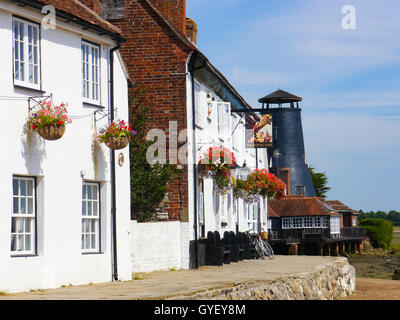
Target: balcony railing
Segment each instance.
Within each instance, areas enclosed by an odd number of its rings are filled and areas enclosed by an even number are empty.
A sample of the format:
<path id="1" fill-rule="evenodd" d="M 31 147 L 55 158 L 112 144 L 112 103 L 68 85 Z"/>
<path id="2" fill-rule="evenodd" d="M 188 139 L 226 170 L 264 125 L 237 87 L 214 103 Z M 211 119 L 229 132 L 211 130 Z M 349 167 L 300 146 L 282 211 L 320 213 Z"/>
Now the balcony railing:
<path id="1" fill-rule="evenodd" d="M 365 236 L 365 231 L 363 228 L 355 227 L 340 228 L 340 234 L 331 234 L 330 228 L 315 228 L 293 229 L 285 229 L 278 231 L 271 231 L 269 235 L 269 239 L 272 240 L 301 241 L 299 240 L 327 240 L 336 239 L 340 240 L 349 239 L 363 239 Z"/>

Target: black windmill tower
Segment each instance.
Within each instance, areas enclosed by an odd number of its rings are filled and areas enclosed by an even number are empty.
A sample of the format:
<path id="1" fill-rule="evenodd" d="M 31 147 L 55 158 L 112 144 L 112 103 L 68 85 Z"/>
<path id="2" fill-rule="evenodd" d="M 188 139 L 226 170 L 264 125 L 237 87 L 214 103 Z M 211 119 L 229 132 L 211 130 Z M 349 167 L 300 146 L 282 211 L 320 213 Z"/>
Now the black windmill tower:
<path id="1" fill-rule="evenodd" d="M 303 195 L 309 197 L 314 197 L 316 195 L 311 176 L 307 165 L 305 161 L 305 152 L 301 116 L 301 108 L 299 108 L 299 103 L 303 99 L 283 90 L 278 90 L 258 100 L 262 105 L 265 112 L 272 115 L 272 129 L 273 143 L 272 147 L 268 149 L 268 155 L 270 167 L 270 171 L 275 173 L 278 177 L 289 169 L 289 195 Z"/>

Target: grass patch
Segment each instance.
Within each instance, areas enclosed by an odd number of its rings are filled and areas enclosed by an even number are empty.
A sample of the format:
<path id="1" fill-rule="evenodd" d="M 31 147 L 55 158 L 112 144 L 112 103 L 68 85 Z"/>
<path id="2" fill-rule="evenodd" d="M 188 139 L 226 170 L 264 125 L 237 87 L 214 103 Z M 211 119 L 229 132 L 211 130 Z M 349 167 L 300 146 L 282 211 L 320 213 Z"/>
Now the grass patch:
<path id="1" fill-rule="evenodd" d="M 393 237 L 391 247 L 393 248 L 400 249 L 400 227 L 396 226 L 393 231 Z"/>
<path id="2" fill-rule="evenodd" d="M 355 267 L 356 271 L 356 277 L 361 278 L 367 278 L 384 279 L 391 280 L 393 275 L 396 268 L 400 268 L 400 255 L 387 255 L 383 256 L 365 255 L 354 255 L 348 258 L 349 264 Z"/>
<path id="3" fill-rule="evenodd" d="M 171 268 L 170 271 L 176 271 L 176 268 Z"/>
<path id="4" fill-rule="evenodd" d="M 8 294 L 4 291 L 0 291 L 0 296 L 4 296 Z"/>
<path id="5" fill-rule="evenodd" d="M 144 278 L 140 276 L 136 276 L 135 275 L 134 280 L 144 280 Z"/>

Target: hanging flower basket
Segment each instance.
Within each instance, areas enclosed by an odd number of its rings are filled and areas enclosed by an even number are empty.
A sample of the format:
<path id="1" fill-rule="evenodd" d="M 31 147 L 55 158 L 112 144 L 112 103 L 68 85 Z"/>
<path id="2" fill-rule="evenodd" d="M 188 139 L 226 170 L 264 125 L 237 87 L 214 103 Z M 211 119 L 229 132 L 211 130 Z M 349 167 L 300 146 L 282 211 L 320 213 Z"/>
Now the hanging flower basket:
<path id="1" fill-rule="evenodd" d="M 33 130 L 37 132 L 43 139 L 50 140 L 58 140 L 64 135 L 66 124 L 71 123 L 71 119 L 67 115 L 68 113 L 66 108 L 67 104 L 62 103 L 61 105 L 57 106 L 53 106 L 51 101 L 43 101 L 40 103 L 40 107 L 38 111 L 31 114 L 28 120 L 28 126 Z"/>
<path id="2" fill-rule="evenodd" d="M 129 143 L 132 135 L 136 134 L 136 131 L 133 130 L 131 124 L 127 123 L 123 120 L 118 120 L 110 124 L 99 130 L 99 134 L 97 136 L 98 141 L 106 144 L 110 149 L 117 150 L 125 148 Z"/>
<path id="3" fill-rule="evenodd" d="M 229 149 L 222 147 L 210 147 L 203 155 L 203 157 L 199 160 L 198 167 L 199 176 L 205 178 L 213 178 L 213 187 L 214 191 L 218 194 L 225 195 L 233 186 L 233 181 L 230 170 L 232 166 L 234 166 L 236 162 L 236 159 L 233 153 Z"/>
<path id="4" fill-rule="evenodd" d="M 283 198 L 285 194 L 285 190 L 286 186 L 282 181 L 272 174 L 265 169 L 256 169 L 250 173 L 250 174 L 246 182 L 239 179 L 234 180 L 234 184 L 233 193 L 235 198 L 242 198 L 246 203 L 250 204 L 255 203 L 259 201 L 261 197 L 264 197 L 272 199 L 279 199 Z"/>
<path id="5" fill-rule="evenodd" d="M 130 141 L 130 137 L 124 136 L 110 136 L 106 138 L 106 144 L 110 149 L 117 150 L 125 148 L 129 143 Z"/>
<path id="6" fill-rule="evenodd" d="M 48 125 L 50 126 L 45 126 L 37 129 L 38 134 L 44 139 L 49 140 L 57 140 L 61 138 L 64 134 L 65 130 L 65 126 L 63 125 Z"/>

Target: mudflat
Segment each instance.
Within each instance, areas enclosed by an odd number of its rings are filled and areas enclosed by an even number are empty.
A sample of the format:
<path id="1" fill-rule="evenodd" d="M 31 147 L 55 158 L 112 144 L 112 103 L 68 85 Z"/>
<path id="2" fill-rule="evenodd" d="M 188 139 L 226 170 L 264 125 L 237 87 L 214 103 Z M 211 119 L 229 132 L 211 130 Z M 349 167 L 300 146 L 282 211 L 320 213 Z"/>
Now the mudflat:
<path id="1" fill-rule="evenodd" d="M 345 298 L 344 300 L 400 300 L 400 281 L 394 280 L 379 279 L 365 278 L 356 278 L 356 288 L 355 292 L 351 295 Z"/>

